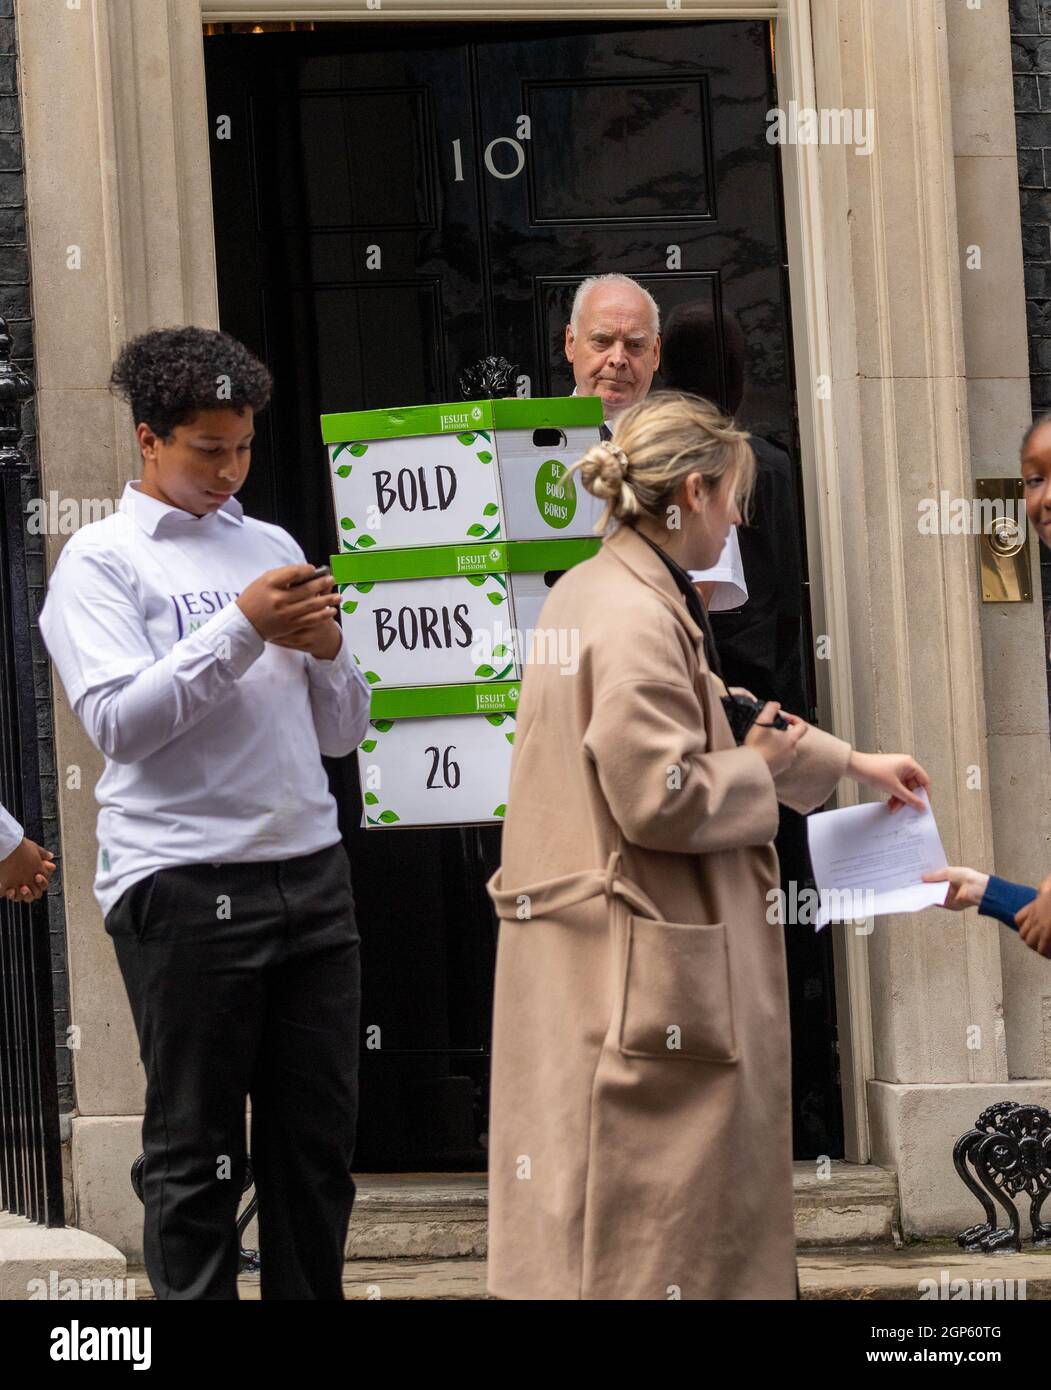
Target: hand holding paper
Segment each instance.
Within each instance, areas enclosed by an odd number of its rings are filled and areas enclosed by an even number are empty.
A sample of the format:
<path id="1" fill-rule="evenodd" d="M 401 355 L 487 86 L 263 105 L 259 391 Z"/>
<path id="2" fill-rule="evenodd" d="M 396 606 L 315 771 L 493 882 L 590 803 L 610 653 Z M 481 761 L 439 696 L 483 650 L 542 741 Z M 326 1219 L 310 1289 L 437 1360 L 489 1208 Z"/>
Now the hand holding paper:
<path id="1" fill-rule="evenodd" d="M 947 862 L 925 788 L 918 790 L 926 808 L 921 812 L 904 805 L 893 815 L 885 802 L 866 804 L 813 815 L 808 818 L 808 838 L 814 875 L 821 905 L 815 922 L 816 930 L 835 920 L 859 920 L 873 916 L 912 911 L 944 903 L 949 885 L 924 883 L 922 875 L 942 868 Z"/>

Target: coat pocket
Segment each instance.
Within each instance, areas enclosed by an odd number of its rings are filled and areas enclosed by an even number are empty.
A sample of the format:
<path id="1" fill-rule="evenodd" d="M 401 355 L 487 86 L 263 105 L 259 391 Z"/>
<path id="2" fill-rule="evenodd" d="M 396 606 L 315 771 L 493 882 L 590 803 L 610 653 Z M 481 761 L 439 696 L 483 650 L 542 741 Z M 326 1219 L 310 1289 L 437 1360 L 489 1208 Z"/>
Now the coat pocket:
<path id="1" fill-rule="evenodd" d="M 656 1059 L 682 1058 L 712 1062 L 735 1062 L 737 1058 L 725 923 L 692 925 L 671 924 L 633 915 L 628 918 L 627 956 L 621 1014 L 620 1052 L 627 1056 Z"/>

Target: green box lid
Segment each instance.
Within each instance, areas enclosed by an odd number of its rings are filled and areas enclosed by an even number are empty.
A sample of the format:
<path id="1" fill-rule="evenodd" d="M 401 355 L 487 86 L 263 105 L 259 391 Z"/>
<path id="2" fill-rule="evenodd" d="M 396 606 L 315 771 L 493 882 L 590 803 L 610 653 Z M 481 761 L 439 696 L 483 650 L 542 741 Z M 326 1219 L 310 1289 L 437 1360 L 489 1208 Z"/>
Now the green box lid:
<path id="1" fill-rule="evenodd" d="M 405 718 L 469 715 L 515 714 L 520 694 L 520 682 L 514 681 L 432 687 L 374 689 L 371 696 L 370 721 L 385 720 L 394 721 Z"/>
<path id="2" fill-rule="evenodd" d="M 600 425 L 603 419 L 602 404 L 598 397 L 571 396 L 550 398 L 519 398 L 477 401 L 328 414 L 321 416 L 322 437 L 326 444 L 334 444 L 450 433 L 476 433 L 487 430 Z"/>
<path id="3" fill-rule="evenodd" d="M 351 584 L 503 573 L 531 573 L 568 569 L 595 554 L 602 543 L 598 536 L 590 538 L 553 539 L 407 548 L 387 551 L 347 552 L 329 557 L 332 574 L 337 584 Z"/>

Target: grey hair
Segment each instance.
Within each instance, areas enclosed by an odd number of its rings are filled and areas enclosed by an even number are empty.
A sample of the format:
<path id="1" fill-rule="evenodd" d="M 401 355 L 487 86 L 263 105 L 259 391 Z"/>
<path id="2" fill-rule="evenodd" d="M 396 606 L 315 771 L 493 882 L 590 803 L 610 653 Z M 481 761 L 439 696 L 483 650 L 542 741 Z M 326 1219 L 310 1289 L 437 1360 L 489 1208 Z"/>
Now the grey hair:
<path id="1" fill-rule="evenodd" d="M 604 285 L 617 283 L 629 286 L 642 295 L 648 304 L 651 316 L 652 330 L 655 337 L 660 331 L 660 312 L 656 300 L 643 286 L 629 276 L 616 272 L 587 277 L 582 281 L 575 292 L 570 315 L 570 324 L 575 336 L 578 330 L 579 318 L 584 302 L 593 289 Z"/>

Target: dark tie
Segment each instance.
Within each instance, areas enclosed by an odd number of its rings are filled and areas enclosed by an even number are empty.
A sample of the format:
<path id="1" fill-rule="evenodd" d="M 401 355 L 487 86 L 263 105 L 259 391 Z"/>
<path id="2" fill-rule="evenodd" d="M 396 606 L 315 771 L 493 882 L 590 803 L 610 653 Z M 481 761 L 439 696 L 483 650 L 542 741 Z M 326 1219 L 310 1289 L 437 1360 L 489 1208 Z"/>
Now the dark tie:
<path id="1" fill-rule="evenodd" d="M 612 431 L 604 421 L 600 426 L 600 438 L 605 441 L 612 439 Z"/>

